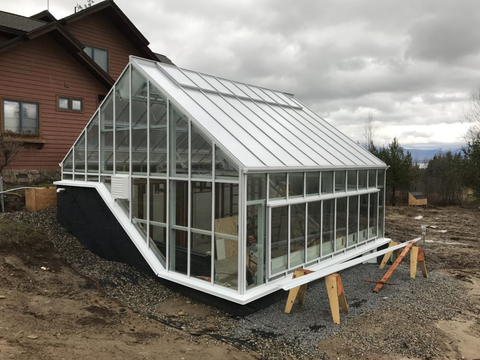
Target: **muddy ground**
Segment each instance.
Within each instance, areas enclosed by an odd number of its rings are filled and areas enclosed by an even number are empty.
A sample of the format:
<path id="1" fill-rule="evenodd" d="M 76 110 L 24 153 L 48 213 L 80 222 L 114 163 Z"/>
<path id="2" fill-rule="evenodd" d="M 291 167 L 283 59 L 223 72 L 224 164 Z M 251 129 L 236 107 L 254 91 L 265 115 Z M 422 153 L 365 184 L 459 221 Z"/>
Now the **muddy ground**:
<path id="1" fill-rule="evenodd" d="M 200 359 L 307 358 L 293 349 L 281 357 L 276 352 L 260 351 L 264 338 L 258 334 L 259 348 L 247 347 L 216 335 L 224 326 L 235 326 L 236 319 L 221 311 L 168 291 L 157 307 L 157 318 L 147 317 L 141 309 L 130 307 L 121 295 L 112 296 L 103 283 L 93 276 L 85 276 L 73 259 L 67 257 L 39 226 L 15 221 L 8 217 L 0 219 L 0 359 L 162 359 Z M 411 240 L 421 234 L 421 225 L 428 225 L 426 249 L 428 272 L 434 274 L 447 274 L 458 286 L 458 303 L 468 305 L 460 310 L 453 305 L 451 316 L 436 317 L 430 314 L 424 319 L 411 312 L 376 310 L 367 314 L 370 320 L 374 316 L 376 321 L 368 321 L 364 315 L 350 317 L 332 334 L 318 342 L 319 357 L 330 359 L 406 358 L 405 353 L 411 358 L 480 359 L 480 237 L 479 233 L 480 209 L 456 207 L 422 209 L 402 207 L 388 207 L 386 223 L 387 236 L 397 241 Z M 364 353 L 359 349 L 363 337 L 367 342 L 370 336 L 380 348 Z M 430 349 L 414 356 L 408 351 L 410 338 L 423 343 L 419 349 Z M 396 352 L 387 354 L 381 351 L 383 341 L 385 349 L 393 342 L 400 342 Z M 415 337 L 408 335 L 408 331 L 415 332 Z M 123 291 L 119 285 L 117 293 Z"/>

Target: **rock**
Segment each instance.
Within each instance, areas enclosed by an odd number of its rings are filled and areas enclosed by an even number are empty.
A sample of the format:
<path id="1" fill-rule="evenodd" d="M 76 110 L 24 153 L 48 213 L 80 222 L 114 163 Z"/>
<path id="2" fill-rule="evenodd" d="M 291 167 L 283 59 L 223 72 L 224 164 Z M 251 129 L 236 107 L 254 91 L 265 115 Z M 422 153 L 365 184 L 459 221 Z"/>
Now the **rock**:
<path id="1" fill-rule="evenodd" d="M 6 299 L 6 296 L 2 295 L 0 295 L 0 301 L 2 299 Z"/>
<path id="2" fill-rule="evenodd" d="M 190 334 L 195 336 L 199 336 L 204 334 L 204 330 L 202 329 L 193 329 L 189 330 L 189 332 Z"/>
<path id="3" fill-rule="evenodd" d="M 28 335 L 27 338 L 32 339 L 33 339 L 33 340 L 38 338 L 38 336 L 34 335 Z"/>
<path id="4" fill-rule="evenodd" d="M 216 328 L 214 324 L 206 324 L 204 328 L 204 330 L 208 331 L 212 332 L 210 331 L 215 331 Z"/>
<path id="5" fill-rule="evenodd" d="M 186 315 L 186 312 L 185 312 L 182 310 L 178 312 L 178 316 L 182 316 Z"/>

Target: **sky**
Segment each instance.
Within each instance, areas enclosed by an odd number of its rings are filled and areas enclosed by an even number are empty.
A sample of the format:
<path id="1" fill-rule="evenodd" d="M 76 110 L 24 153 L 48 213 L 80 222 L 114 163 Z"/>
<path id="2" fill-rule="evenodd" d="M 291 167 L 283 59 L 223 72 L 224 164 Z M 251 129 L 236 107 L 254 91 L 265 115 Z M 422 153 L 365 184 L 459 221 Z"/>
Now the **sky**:
<path id="1" fill-rule="evenodd" d="M 477 29 L 480 19 L 480 2 L 472 0 L 457 1 L 433 0 L 428 1 L 290 0 L 147 0 L 139 1 L 115 0 L 117 4 L 149 41 L 152 51 L 167 55 L 177 66 L 256 85 L 292 93 L 305 105 L 330 122 L 355 141 L 363 142 L 366 118 L 373 115 L 374 143 L 379 146 L 386 145 L 396 136 L 404 148 L 453 150 L 463 145 L 467 125 L 461 120 L 473 94 L 480 87 L 480 33 Z M 70 15 L 77 4 L 84 5 L 88 0 L 0 0 L 0 10 L 29 16 L 46 9 L 48 1 L 50 11 L 57 19 Z"/>

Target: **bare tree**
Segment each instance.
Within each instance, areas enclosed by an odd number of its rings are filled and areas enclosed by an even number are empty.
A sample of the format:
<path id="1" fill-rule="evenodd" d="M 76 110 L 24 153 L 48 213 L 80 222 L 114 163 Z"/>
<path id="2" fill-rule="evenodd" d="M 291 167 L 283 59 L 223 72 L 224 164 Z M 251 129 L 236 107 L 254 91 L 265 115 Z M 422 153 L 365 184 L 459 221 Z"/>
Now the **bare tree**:
<path id="1" fill-rule="evenodd" d="M 5 134 L 0 132 L 0 176 L 2 175 L 3 169 L 11 163 L 22 149 L 23 147 L 22 142 L 15 141 L 5 138 Z"/>
<path id="2" fill-rule="evenodd" d="M 364 148 L 373 153 L 376 153 L 376 148 L 374 143 L 376 134 L 376 129 L 374 123 L 374 118 L 372 112 L 369 112 L 366 119 L 365 118 L 364 129 L 364 133 L 363 138 L 364 136 L 364 142 L 363 144 Z"/>
<path id="3" fill-rule="evenodd" d="M 465 139 L 467 143 L 475 140 L 480 139 L 480 87 L 478 87 L 477 90 L 472 92 L 470 101 L 468 105 L 464 110 L 464 122 L 468 123 L 469 127 L 465 135 Z"/>

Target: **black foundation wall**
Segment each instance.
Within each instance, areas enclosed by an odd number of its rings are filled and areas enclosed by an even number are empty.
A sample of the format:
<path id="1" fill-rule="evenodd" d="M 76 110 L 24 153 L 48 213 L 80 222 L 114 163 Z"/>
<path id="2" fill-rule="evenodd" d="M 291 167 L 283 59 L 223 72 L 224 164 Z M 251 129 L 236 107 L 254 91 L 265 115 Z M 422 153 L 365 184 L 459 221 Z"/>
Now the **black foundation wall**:
<path id="1" fill-rule="evenodd" d="M 83 244 L 90 250 L 101 257 L 110 260 L 124 262 L 143 270 L 150 270 L 150 268 L 127 234 L 107 206 L 95 188 L 69 187 L 61 187 L 66 190 L 58 192 L 57 197 L 57 218 L 60 224 L 71 233 Z"/>

